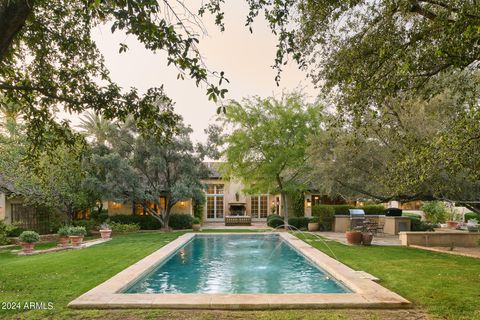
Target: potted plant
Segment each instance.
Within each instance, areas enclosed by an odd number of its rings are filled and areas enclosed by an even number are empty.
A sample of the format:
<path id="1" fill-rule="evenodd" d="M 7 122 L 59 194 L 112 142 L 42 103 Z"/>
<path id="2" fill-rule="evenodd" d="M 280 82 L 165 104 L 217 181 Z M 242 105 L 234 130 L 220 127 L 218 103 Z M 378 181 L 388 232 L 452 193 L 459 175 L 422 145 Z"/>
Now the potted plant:
<path id="1" fill-rule="evenodd" d="M 366 246 L 370 246 L 372 242 L 373 238 L 373 233 L 370 231 L 363 231 L 361 235 L 362 240 L 362 244 Z"/>
<path id="2" fill-rule="evenodd" d="M 20 234 L 19 239 L 20 243 L 22 247 L 22 249 L 25 254 L 29 254 L 33 252 L 34 246 L 34 244 L 40 240 L 40 238 L 39 234 L 33 231 L 24 231 Z"/>
<path id="3" fill-rule="evenodd" d="M 470 221 L 469 219 L 466 225 L 469 232 L 477 232 L 479 231 L 479 227 L 478 222 L 476 219 L 471 219 Z"/>
<path id="4" fill-rule="evenodd" d="M 459 225 L 458 218 L 458 214 L 455 208 L 453 207 L 452 207 L 447 214 L 447 219 L 446 224 L 447 222 L 447 227 L 451 229 L 457 229 Z"/>
<path id="5" fill-rule="evenodd" d="M 112 236 L 111 235 L 112 231 L 110 227 L 107 223 L 103 223 L 100 225 L 100 229 L 99 231 L 103 240 L 108 239 Z"/>
<path id="6" fill-rule="evenodd" d="M 314 217 L 310 219 L 307 228 L 308 226 L 308 231 L 318 231 L 319 229 L 319 224 L 320 220 L 319 217 Z"/>
<path id="7" fill-rule="evenodd" d="M 57 244 L 61 247 L 67 247 L 69 243 L 70 227 L 68 226 L 62 226 L 57 230 L 59 244 Z"/>
<path id="8" fill-rule="evenodd" d="M 83 238 L 86 234 L 86 230 L 85 227 L 81 226 L 75 226 L 70 228 L 70 233 L 69 237 L 71 242 L 72 242 L 72 246 L 77 247 L 79 247 L 81 244 L 83 240 Z"/>
<path id="9" fill-rule="evenodd" d="M 358 230 L 354 229 L 351 229 L 346 231 L 346 238 L 348 243 L 351 244 L 358 245 L 362 243 L 362 232 Z"/>
<path id="10" fill-rule="evenodd" d="M 192 223 L 192 227 L 193 231 L 200 231 L 201 229 L 201 222 L 199 218 L 198 217 L 194 217 Z"/>

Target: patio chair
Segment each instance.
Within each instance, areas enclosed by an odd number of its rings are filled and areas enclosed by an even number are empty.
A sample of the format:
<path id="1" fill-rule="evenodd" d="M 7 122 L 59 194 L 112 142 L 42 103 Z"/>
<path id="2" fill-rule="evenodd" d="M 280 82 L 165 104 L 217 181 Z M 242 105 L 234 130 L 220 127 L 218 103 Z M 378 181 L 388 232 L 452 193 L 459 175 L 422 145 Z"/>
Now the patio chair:
<path id="1" fill-rule="evenodd" d="M 373 229 L 374 235 L 376 235 L 380 233 L 381 233 L 383 237 L 384 235 L 384 227 L 385 223 L 383 222 L 379 222 Z"/>

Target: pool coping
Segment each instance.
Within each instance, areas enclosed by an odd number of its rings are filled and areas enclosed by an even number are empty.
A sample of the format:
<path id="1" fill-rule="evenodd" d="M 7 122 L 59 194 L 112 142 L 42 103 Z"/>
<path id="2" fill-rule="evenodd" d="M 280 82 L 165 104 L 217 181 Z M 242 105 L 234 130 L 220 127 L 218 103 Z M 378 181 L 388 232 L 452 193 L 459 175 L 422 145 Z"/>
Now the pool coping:
<path id="1" fill-rule="evenodd" d="M 179 237 L 143 259 L 128 267 L 111 278 L 72 301 L 67 305 L 72 308 L 97 309 L 124 308 L 154 308 L 177 309 L 285 309 L 308 308 L 406 308 L 412 306 L 408 300 L 376 283 L 363 273 L 354 270 L 327 255 L 291 234 L 284 232 L 271 232 L 267 234 L 276 234 L 309 259 L 348 287 L 353 293 L 324 293 L 302 294 L 269 294 L 265 293 L 253 294 L 136 294 L 118 293 L 138 279 L 149 272 L 173 253 L 195 237 L 197 233 L 187 233 Z M 256 232 L 234 233 L 198 233 L 198 235 L 260 235 L 263 233 Z"/>

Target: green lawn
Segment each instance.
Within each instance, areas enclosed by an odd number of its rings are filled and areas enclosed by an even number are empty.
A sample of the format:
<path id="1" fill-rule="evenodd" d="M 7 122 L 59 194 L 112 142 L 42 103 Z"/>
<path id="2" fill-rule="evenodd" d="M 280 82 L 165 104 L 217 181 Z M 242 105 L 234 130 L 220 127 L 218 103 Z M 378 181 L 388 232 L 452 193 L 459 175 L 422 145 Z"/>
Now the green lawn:
<path id="1" fill-rule="evenodd" d="M 480 261 L 474 259 L 435 253 L 406 248 L 380 247 L 350 247 L 329 241 L 330 246 L 340 260 L 356 269 L 367 271 L 381 278 L 381 284 L 397 292 L 415 303 L 415 308 L 411 310 L 390 311 L 380 310 L 329 310 L 249 311 L 229 312 L 225 311 L 153 310 L 70 310 L 65 306 L 72 300 L 182 234 L 181 232 L 164 233 L 153 232 L 116 236 L 111 242 L 80 250 L 75 250 L 24 257 L 20 257 L 5 251 L 0 251 L 0 318 L 55 319 L 83 319 L 87 318 L 106 319 L 251 319 L 419 319 L 425 318 L 425 312 L 437 318 L 458 319 L 480 319 L 479 305 L 480 297 Z M 23 306 L 25 302 L 53 302 L 53 309 L 40 311 L 16 310 L 2 310 L 7 302 L 18 302 Z M 323 242 L 308 242 L 322 250 L 326 250 Z"/>

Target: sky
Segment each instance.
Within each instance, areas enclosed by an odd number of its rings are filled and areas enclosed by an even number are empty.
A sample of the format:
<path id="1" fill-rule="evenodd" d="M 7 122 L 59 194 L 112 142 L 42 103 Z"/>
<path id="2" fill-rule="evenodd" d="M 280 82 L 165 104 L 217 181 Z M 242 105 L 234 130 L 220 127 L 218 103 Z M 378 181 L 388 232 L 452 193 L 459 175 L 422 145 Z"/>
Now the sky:
<path id="1" fill-rule="evenodd" d="M 248 9 L 244 1 L 228 1 L 225 7 L 225 24 L 226 30 L 222 32 L 215 26 L 213 17 L 206 15 L 202 20 L 209 34 L 200 39 L 199 48 L 207 65 L 210 70 L 223 71 L 230 82 L 226 87 L 229 91 L 226 98 L 240 100 L 244 97 L 255 95 L 263 97 L 281 94 L 283 90 L 291 91 L 297 88 L 303 88 L 304 92 L 311 97 L 315 96 L 315 92 L 304 72 L 299 70 L 293 62 L 285 67 L 280 84 L 277 88 L 274 78 L 277 72 L 270 67 L 274 63 L 276 39 L 268 27 L 263 17 L 259 16 L 253 26 L 253 35 L 244 25 Z M 134 37 L 119 33 L 112 34 L 108 26 L 93 29 L 93 37 L 105 58 L 105 62 L 111 73 L 111 79 L 124 88 L 136 87 L 143 93 L 150 87 L 163 85 L 166 93 L 175 103 L 175 110 L 193 130 L 192 139 L 196 142 L 203 142 L 206 138 L 204 130 L 216 115 L 217 105 L 207 99 L 205 87 L 197 87 L 192 79 L 177 80 L 178 71 L 175 67 L 166 65 L 166 55 L 162 52 L 155 54 L 147 50 Z M 129 49 L 126 53 L 118 54 L 119 42 L 127 43 Z M 78 124 L 78 116 L 67 116 L 74 125 Z M 199 7 L 190 7 L 197 12 Z"/>

